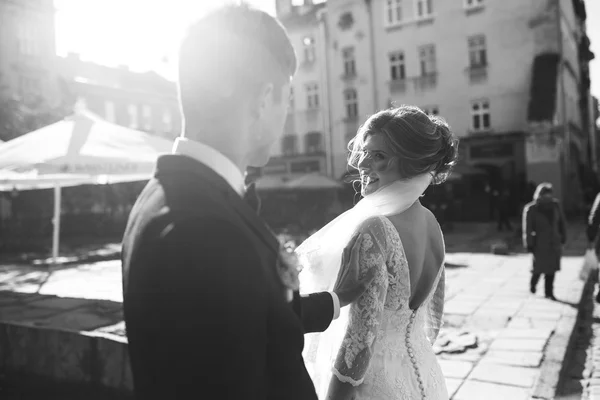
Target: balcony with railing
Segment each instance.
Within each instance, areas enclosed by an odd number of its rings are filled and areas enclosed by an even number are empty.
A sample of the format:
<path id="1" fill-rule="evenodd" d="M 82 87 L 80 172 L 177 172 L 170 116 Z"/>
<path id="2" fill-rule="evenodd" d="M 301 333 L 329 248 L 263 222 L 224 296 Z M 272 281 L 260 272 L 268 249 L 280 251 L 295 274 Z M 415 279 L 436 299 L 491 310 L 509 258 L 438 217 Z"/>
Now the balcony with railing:
<path id="1" fill-rule="evenodd" d="M 389 90 L 391 94 L 401 95 L 409 92 L 412 93 L 418 93 L 435 89 L 437 86 L 437 73 L 430 73 L 428 74 L 414 77 L 410 77 L 403 79 L 396 79 L 388 81 Z"/>

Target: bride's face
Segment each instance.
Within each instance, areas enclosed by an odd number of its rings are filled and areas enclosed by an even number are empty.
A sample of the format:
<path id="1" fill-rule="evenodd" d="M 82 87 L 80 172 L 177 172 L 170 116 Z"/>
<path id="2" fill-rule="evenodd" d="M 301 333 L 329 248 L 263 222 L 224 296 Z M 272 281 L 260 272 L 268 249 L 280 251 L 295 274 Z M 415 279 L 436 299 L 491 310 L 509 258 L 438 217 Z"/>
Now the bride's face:
<path id="1" fill-rule="evenodd" d="M 364 197 L 378 190 L 378 189 L 401 179 L 401 177 L 397 167 L 396 160 L 391 150 L 381 135 L 375 134 L 366 137 L 358 164 L 361 182 L 361 193 Z"/>

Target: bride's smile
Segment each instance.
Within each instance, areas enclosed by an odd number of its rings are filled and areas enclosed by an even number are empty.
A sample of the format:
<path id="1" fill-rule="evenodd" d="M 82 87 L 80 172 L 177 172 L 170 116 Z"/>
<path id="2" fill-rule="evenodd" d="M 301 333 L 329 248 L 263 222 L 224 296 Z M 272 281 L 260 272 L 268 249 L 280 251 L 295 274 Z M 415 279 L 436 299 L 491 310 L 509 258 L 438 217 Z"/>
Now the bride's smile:
<path id="1" fill-rule="evenodd" d="M 358 162 L 358 168 L 360 176 L 361 188 L 361 195 L 366 196 L 373 193 L 379 189 L 401 179 L 400 173 L 397 168 L 392 155 L 392 151 L 382 135 L 378 134 L 374 134 L 365 136 Z"/>

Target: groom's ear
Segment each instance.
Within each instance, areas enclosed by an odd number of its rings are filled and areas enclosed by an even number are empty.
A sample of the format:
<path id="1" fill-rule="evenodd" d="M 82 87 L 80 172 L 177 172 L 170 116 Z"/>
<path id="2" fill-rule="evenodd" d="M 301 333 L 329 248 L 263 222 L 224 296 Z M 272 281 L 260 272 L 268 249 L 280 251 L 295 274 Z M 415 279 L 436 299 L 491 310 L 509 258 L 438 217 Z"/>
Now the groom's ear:
<path id="1" fill-rule="evenodd" d="M 257 99 L 256 103 L 257 109 L 256 107 L 257 117 L 259 118 L 264 116 L 272 106 L 273 102 L 273 97 L 275 89 L 273 83 L 266 83 L 261 86 Z"/>

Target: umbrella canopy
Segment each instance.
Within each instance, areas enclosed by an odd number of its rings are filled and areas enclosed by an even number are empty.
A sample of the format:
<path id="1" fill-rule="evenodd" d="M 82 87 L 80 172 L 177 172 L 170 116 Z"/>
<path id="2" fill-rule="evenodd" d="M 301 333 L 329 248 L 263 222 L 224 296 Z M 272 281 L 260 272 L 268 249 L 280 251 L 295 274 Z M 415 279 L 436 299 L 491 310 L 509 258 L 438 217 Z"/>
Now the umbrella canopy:
<path id="1" fill-rule="evenodd" d="M 79 185 L 138 181 L 151 178 L 156 160 L 160 154 L 170 152 L 172 145 L 171 141 L 110 123 L 81 108 L 71 116 L 63 120 L 4 143 L 0 144 L 0 190 L 13 190 L 40 189 L 53 187 L 55 195 L 54 201 L 53 260 L 57 262 L 59 250 L 61 187 Z"/>
<path id="2" fill-rule="evenodd" d="M 51 174 L 41 175 L 34 171 L 33 173 L 21 173 L 5 170 L 0 170 L 0 192 L 5 192 L 15 190 L 21 191 L 25 190 L 50 189 L 59 186 L 63 188 L 83 185 L 88 184 L 110 184 L 124 182 L 139 181 L 148 179 L 148 174 L 136 175 L 105 175 L 91 176 L 64 174 Z"/>
<path id="3" fill-rule="evenodd" d="M 53 124 L 4 143 L 0 145 L 0 169 L 16 172 L 43 175 L 62 175 L 66 174 L 84 176 L 114 175 L 125 176 L 129 175 L 138 180 L 140 175 L 151 176 L 157 155 L 171 151 L 172 141 L 109 123 L 85 110 L 80 110 L 72 116 Z"/>

